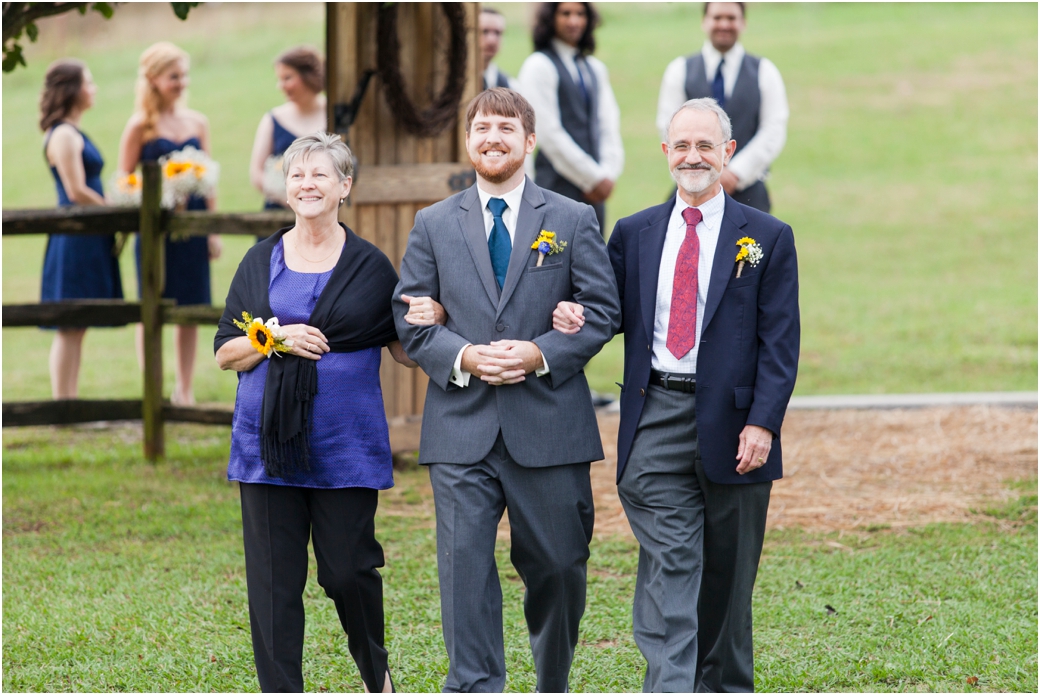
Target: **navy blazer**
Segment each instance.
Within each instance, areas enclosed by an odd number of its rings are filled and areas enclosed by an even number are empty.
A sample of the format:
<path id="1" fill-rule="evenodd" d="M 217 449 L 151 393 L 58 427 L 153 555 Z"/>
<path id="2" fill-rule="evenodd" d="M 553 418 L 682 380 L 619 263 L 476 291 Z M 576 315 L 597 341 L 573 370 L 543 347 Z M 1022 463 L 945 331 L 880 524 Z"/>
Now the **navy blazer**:
<path id="1" fill-rule="evenodd" d="M 708 290 L 697 359 L 696 416 L 700 455 L 707 478 L 719 484 L 746 484 L 782 478 L 781 426 L 796 379 L 800 337 L 797 264 L 792 228 L 772 216 L 739 203 L 726 194 L 725 208 Z M 607 245 L 622 304 L 622 331 L 625 335 L 624 384 L 621 395 L 617 477 L 620 481 L 631 450 L 649 382 L 659 269 L 668 224 L 675 199 L 618 221 Z M 765 465 L 742 476 L 736 473 L 739 434 L 747 423 L 773 431 L 773 445 Z M 751 236 L 763 249 L 763 258 L 755 268 L 746 264 L 740 278 L 736 278 L 737 239 Z"/>

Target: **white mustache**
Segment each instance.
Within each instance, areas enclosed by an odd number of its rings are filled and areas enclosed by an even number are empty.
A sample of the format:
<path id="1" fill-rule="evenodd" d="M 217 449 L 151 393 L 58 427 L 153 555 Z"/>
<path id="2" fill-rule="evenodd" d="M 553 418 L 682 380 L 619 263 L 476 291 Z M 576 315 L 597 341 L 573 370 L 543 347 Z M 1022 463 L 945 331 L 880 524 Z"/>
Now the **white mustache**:
<path id="1" fill-rule="evenodd" d="M 676 167 L 677 170 L 704 170 L 711 171 L 710 167 L 704 164 L 691 165 L 685 164 L 681 164 Z"/>

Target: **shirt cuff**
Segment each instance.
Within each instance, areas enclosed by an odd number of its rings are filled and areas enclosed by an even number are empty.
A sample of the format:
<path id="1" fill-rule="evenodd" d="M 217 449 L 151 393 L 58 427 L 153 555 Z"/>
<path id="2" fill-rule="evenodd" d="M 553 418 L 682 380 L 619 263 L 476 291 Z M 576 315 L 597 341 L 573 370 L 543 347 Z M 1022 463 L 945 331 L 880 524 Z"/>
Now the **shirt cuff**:
<path id="1" fill-rule="evenodd" d="M 542 367 L 535 370 L 535 377 L 541 377 L 549 373 L 550 371 L 547 361 L 545 357 L 544 353 L 542 353 Z"/>
<path id="2" fill-rule="evenodd" d="M 449 381 L 459 387 L 463 388 L 468 386 L 471 375 L 467 372 L 463 372 L 461 368 L 461 362 L 465 349 L 472 345 L 467 343 L 458 353 L 450 376 Z"/>

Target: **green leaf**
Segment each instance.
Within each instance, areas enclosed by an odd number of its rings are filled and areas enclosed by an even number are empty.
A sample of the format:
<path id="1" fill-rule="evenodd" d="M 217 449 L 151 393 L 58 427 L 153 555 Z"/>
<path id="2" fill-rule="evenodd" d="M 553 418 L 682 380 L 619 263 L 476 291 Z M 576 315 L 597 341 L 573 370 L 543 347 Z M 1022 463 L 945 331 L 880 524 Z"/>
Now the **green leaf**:
<path id="1" fill-rule="evenodd" d="M 114 8 L 112 4 L 107 2 L 97 2 L 93 4 L 92 8 L 99 13 L 106 19 L 110 19 L 114 13 Z"/>
<path id="2" fill-rule="evenodd" d="M 195 2 L 170 2 L 171 6 L 176 16 L 182 20 L 186 20 L 191 9 L 198 6 L 201 3 Z"/>
<path id="3" fill-rule="evenodd" d="M 27 36 L 31 42 L 36 42 L 39 32 L 38 28 L 34 22 L 28 22 L 25 27 L 25 31 Z"/>
<path id="4" fill-rule="evenodd" d="M 2 64 L 2 72 L 12 72 L 18 65 L 27 66 L 23 55 L 21 46 L 14 42 L 9 50 L 5 46 Z"/>

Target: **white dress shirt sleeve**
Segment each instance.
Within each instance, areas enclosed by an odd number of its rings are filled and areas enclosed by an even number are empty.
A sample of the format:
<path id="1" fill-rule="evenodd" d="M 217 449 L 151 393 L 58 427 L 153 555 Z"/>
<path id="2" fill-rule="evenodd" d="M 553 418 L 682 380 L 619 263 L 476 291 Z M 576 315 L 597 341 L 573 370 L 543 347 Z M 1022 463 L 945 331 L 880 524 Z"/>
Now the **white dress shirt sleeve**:
<path id="1" fill-rule="evenodd" d="M 621 133 L 621 118 L 620 109 L 610 83 L 608 70 L 603 62 L 591 57 L 586 62 L 595 73 L 598 85 L 598 112 L 600 124 L 600 163 L 605 173 L 605 178 L 616 182 L 624 170 L 624 151 Z"/>
<path id="2" fill-rule="evenodd" d="M 578 146 L 562 126 L 558 100 L 559 77 L 553 62 L 541 52 L 535 52 L 525 60 L 518 76 L 521 94 L 530 102 L 536 113 L 538 146 L 558 173 L 585 192 L 592 190 L 599 181 L 609 177 L 605 169 Z"/>
<path id="3" fill-rule="evenodd" d="M 742 190 L 764 178 L 769 167 L 779 155 L 785 145 L 789 110 L 784 83 L 777 67 L 766 58 L 762 58 L 759 65 L 759 87 L 761 96 L 758 131 L 750 141 L 742 146 L 741 150 L 734 156 L 727 168 L 738 177 L 738 190 Z"/>
<path id="4" fill-rule="evenodd" d="M 679 57 L 672 61 L 666 68 L 660 88 L 657 111 L 656 125 L 663 142 L 667 142 L 667 133 L 671 117 L 686 100 L 685 82 L 687 77 L 686 72 L 686 57 Z"/>

